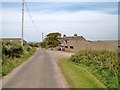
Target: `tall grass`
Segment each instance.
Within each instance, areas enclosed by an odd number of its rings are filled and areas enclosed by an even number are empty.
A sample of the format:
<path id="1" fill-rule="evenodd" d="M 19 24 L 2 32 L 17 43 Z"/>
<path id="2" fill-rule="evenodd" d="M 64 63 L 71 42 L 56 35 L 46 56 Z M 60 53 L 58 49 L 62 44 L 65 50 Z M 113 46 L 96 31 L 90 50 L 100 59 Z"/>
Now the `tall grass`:
<path id="1" fill-rule="evenodd" d="M 114 51 L 100 50 L 83 50 L 85 51 L 80 51 L 80 52 L 74 55 L 70 58 L 71 61 L 80 65 L 86 68 L 92 73 L 102 82 L 109 88 L 117 88 L 118 86 L 118 53 Z"/>
<path id="2" fill-rule="evenodd" d="M 28 45 L 26 45 L 23 47 L 21 47 L 21 45 L 16 43 L 6 42 L 7 43 L 2 43 L 2 68 L 1 66 L 2 69 L 0 71 L 1 75 L 4 76 L 8 74 L 12 69 L 18 66 L 26 60 L 32 55 L 35 53 L 36 49 Z"/>

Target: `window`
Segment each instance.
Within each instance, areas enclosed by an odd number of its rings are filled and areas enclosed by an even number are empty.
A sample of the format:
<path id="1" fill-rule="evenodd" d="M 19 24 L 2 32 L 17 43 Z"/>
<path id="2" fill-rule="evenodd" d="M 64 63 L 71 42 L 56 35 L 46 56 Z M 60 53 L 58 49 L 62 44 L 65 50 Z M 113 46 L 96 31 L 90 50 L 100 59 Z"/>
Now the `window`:
<path id="1" fill-rule="evenodd" d="M 65 48 L 68 48 L 68 46 L 65 46 Z"/>
<path id="2" fill-rule="evenodd" d="M 74 49 L 74 47 L 72 46 L 70 46 L 70 49 Z"/>

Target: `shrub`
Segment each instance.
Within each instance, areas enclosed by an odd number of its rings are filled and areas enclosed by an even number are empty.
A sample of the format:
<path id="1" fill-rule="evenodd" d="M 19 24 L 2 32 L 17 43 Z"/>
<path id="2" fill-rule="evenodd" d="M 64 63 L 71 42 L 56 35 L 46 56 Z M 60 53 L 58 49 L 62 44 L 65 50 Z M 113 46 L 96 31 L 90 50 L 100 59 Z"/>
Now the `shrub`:
<path id="1" fill-rule="evenodd" d="M 47 42 L 42 42 L 41 45 L 42 48 L 47 48 L 48 44 L 47 46 Z"/>
<path id="2" fill-rule="evenodd" d="M 113 87 L 113 88 L 118 86 L 118 81 L 117 77 L 118 73 L 118 53 L 114 51 L 98 50 L 83 50 L 85 51 L 80 51 L 80 52 L 72 56 L 70 59 L 72 62 L 77 63 L 88 68 L 88 69 L 100 79 L 101 79 L 102 83 L 103 81 L 105 85 L 109 87 Z"/>
<path id="3" fill-rule="evenodd" d="M 11 42 L 13 43 L 9 42 L 6 42 L 2 43 L 2 56 L 5 56 L 9 58 L 20 57 L 20 56 L 23 52 L 23 47 L 19 44 L 15 43 Z"/>
<path id="4" fill-rule="evenodd" d="M 1 48 L 2 46 L 2 71 L 0 66 L 0 68 L 1 72 L 0 70 L 0 75 L 1 73 L 3 77 L 4 76 L 9 73 L 12 69 L 18 66 L 23 62 L 29 58 L 29 57 L 35 53 L 36 49 L 35 48 L 28 45 L 24 45 L 24 46 L 23 48 L 20 44 L 11 42 L 3 42 Z"/>

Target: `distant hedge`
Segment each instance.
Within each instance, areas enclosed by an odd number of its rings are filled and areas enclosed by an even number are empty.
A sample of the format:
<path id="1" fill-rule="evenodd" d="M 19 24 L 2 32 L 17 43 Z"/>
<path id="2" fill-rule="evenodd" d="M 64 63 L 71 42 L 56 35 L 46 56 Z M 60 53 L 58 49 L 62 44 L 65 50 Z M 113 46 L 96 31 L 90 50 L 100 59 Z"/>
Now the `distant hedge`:
<path id="1" fill-rule="evenodd" d="M 72 56 L 70 59 L 72 62 L 79 64 L 86 67 L 88 69 L 95 75 L 96 75 L 96 77 L 108 87 L 111 88 L 111 87 L 113 88 L 118 87 L 118 54 L 116 50 L 116 52 L 114 51 L 98 50 L 83 50 L 85 51 L 80 51 L 80 52 Z"/>

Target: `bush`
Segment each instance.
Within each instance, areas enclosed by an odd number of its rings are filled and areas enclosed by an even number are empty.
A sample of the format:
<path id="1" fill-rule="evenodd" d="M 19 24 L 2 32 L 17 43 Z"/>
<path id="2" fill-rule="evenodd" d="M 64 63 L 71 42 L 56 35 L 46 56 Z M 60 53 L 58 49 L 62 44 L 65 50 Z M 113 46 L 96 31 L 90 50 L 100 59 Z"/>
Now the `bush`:
<path id="1" fill-rule="evenodd" d="M 18 66 L 23 62 L 29 58 L 29 57 L 35 53 L 36 49 L 35 48 L 28 45 L 26 45 L 23 47 L 19 44 L 18 43 L 4 42 L 3 41 L 1 48 L 2 46 L 2 67 L 1 66 L 0 69 L 1 70 L 1 68 L 2 68 L 2 71 L 1 71 L 0 70 L 0 73 L 2 73 L 2 76 L 4 76 L 9 73 L 12 69 Z"/>
<path id="2" fill-rule="evenodd" d="M 32 48 L 30 45 L 26 45 L 25 47 L 24 45 L 24 49 L 29 52 Z"/>
<path id="3" fill-rule="evenodd" d="M 117 77 L 118 73 L 118 53 L 114 51 L 98 50 L 83 50 L 85 51 L 80 51 L 80 52 L 72 56 L 70 59 L 72 62 L 79 64 L 86 67 L 95 75 L 97 75 L 95 76 L 99 78 L 97 79 L 100 79 L 107 87 L 111 87 L 113 88 L 118 87 L 118 81 Z"/>
<path id="4" fill-rule="evenodd" d="M 47 48 L 48 44 L 47 46 L 47 42 L 42 42 L 41 45 L 42 48 Z"/>
<path id="5" fill-rule="evenodd" d="M 4 43 L 6 42 L 2 43 L 2 56 L 5 56 L 9 58 L 20 57 L 20 56 L 23 52 L 23 48 L 20 44 L 8 42 Z"/>

